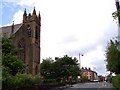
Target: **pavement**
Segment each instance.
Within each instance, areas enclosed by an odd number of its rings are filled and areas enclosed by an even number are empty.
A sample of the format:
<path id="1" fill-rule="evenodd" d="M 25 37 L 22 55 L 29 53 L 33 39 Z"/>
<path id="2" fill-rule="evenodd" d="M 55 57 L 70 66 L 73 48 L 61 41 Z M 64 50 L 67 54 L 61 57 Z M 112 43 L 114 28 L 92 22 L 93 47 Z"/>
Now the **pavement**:
<path id="1" fill-rule="evenodd" d="M 105 82 L 90 82 L 88 83 L 80 83 L 72 85 L 72 87 L 64 89 L 62 90 L 115 90 L 115 89 L 112 85 L 111 83 Z"/>

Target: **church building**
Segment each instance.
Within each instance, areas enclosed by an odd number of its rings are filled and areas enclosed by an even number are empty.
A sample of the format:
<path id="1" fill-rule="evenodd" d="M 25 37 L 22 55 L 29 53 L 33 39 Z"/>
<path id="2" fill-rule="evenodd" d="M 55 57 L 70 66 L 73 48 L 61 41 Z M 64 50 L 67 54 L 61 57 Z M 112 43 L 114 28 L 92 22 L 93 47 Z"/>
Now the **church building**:
<path id="1" fill-rule="evenodd" d="M 2 31 L 2 34 L 6 34 L 9 38 L 11 36 L 15 37 L 13 39 L 13 44 L 17 47 L 21 49 L 21 50 L 18 54 L 18 58 L 20 58 L 25 64 L 25 71 L 26 73 L 30 73 L 34 75 L 39 74 L 40 72 L 40 49 L 41 51 L 40 44 L 40 38 L 41 24 L 41 20 L 40 11 L 38 16 L 37 14 L 36 16 L 36 11 L 34 7 L 32 14 L 31 13 L 27 14 L 26 9 L 23 14 L 23 19 L 22 23 L 18 24 L 15 24 L 15 26 L 13 22 L 13 25 L 9 26 L 2 27 L 1 26 L 0 31 Z"/>

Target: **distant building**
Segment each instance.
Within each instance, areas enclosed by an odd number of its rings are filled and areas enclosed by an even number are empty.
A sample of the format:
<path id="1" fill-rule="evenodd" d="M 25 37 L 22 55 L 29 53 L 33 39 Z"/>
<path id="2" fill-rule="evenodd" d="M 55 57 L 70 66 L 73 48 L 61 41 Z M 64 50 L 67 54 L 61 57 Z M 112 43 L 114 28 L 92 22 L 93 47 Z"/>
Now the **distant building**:
<path id="1" fill-rule="evenodd" d="M 97 74 L 94 70 L 93 72 L 89 67 L 88 69 L 85 67 L 86 68 L 82 67 L 81 70 L 81 76 L 83 77 L 87 77 L 90 81 L 97 80 L 98 79 Z"/>
<path id="2" fill-rule="evenodd" d="M 98 78 L 99 81 L 102 82 L 100 81 L 105 81 L 105 77 L 101 75 L 99 75 Z"/>
<path id="3" fill-rule="evenodd" d="M 18 54 L 18 58 L 20 58 L 25 64 L 25 69 L 26 73 L 30 73 L 35 75 L 40 73 L 40 39 L 41 23 L 41 19 L 40 12 L 38 16 L 37 17 L 36 12 L 35 7 L 32 14 L 31 13 L 27 14 L 25 9 L 23 16 L 23 22 L 19 24 L 14 25 L 14 22 L 13 25 L 9 26 L 3 27 L 0 28 L 0 32 L 2 32 L 2 34 L 7 34 L 5 35 L 9 37 L 11 36 L 15 37 L 13 39 L 13 43 L 16 47 L 21 48 L 21 50 Z"/>

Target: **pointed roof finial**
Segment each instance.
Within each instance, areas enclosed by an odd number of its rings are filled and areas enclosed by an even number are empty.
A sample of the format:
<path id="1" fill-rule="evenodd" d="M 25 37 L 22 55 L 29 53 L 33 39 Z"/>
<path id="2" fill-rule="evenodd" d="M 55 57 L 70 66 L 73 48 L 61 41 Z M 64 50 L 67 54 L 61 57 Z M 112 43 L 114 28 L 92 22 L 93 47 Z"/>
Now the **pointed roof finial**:
<path id="1" fill-rule="evenodd" d="M 14 25 L 14 20 L 13 23 Z"/>
<path id="2" fill-rule="evenodd" d="M 26 9 L 25 7 L 24 13 L 25 17 L 27 15 L 26 10 Z"/>
<path id="3" fill-rule="evenodd" d="M 41 17 L 40 14 L 40 10 L 39 13 L 39 19 Z"/>
<path id="4" fill-rule="evenodd" d="M 35 7 L 34 5 L 33 15 L 36 15 L 36 12 Z"/>
<path id="5" fill-rule="evenodd" d="M 12 34 L 14 31 L 14 21 L 13 21 L 11 29 L 12 29 Z"/>

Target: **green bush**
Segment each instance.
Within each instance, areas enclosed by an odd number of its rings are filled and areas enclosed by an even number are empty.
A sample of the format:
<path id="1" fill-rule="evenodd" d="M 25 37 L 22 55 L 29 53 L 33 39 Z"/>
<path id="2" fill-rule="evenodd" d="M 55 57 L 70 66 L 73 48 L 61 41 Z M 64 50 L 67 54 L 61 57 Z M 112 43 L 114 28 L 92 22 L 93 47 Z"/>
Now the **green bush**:
<path id="1" fill-rule="evenodd" d="M 35 76 L 30 74 L 22 74 L 18 73 L 18 74 L 15 75 L 17 76 L 14 76 L 7 74 L 6 77 L 3 78 L 3 88 L 7 88 L 20 87 L 28 87 L 41 82 L 41 80 L 40 76 L 35 75 L 37 76 Z"/>
<path id="2" fill-rule="evenodd" d="M 112 83 L 114 87 L 118 90 L 120 90 L 120 75 L 116 75 L 118 76 L 113 76 L 112 79 Z"/>
<path id="3" fill-rule="evenodd" d="M 13 84 L 13 79 L 12 81 L 13 76 L 6 71 L 3 71 L 2 74 L 2 87 L 4 88 L 8 88 L 9 87 L 10 89 L 12 82 Z"/>
<path id="4" fill-rule="evenodd" d="M 39 83 L 41 81 L 40 77 L 36 75 L 37 76 L 34 76 L 30 74 L 17 74 L 15 78 L 16 78 L 15 81 L 16 79 L 15 85 L 16 83 L 18 87 L 19 86 L 24 87 L 33 85 Z"/>
<path id="5" fill-rule="evenodd" d="M 86 82 L 89 81 L 87 77 L 82 77 L 81 81 L 82 79 L 82 82 Z"/>
<path id="6" fill-rule="evenodd" d="M 44 83 L 56 83 L 56 79 L 44 79 Z"/>

